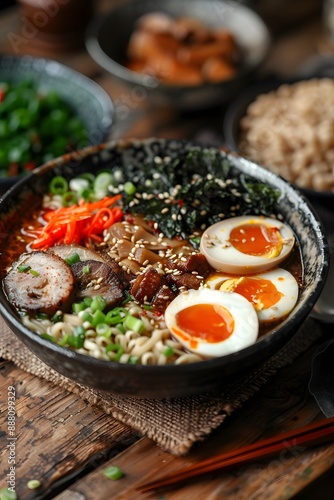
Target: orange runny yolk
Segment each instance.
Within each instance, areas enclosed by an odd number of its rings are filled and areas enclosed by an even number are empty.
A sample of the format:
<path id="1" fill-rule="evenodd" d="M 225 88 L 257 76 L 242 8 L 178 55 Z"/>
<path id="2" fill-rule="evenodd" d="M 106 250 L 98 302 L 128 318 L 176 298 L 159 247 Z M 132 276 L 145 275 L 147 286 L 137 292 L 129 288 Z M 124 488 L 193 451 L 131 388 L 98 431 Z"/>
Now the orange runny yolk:
<path id="1" fill-rule="evenodd" d="M 253 303 L 255 307 L 257 306 L 262 309 L 266 309 L 274 305 L 279 301 L 282 296 L 282 293 L 278 291 L 275 285 L 269 280 L 264 279 L 260 278 L 259 279 L 247 277 L 245 277 L 240 280 L 238 280 L 237 285 L 233 287 L 233 291 L 242 295 L 249 301 Z"/>
<path id="2" fill-rule="evenodd" d="M 231 244 L 235 248 L 242 253 L 255 256 L 276 257 L 281 253 L 283 242 L 278 228 L 256 222 L 252 223 L 248 223 L 242 224 L 232 229 L 229 240 Z"/>
<path id="3" fill-rule="evenodd" d="M 183 309 L 176 314 L 176 320 L 178 328 L 174 329 L 175 333 L 185 340 L 189 340 L 191 336 L 191 346 L 196 347 L 198 343 L 197 339 L 201 339 L 212 344 L 226 340 L 233 333 L 234 327 L 234 319 L 230 312 L 224 307 L 218 304 L 196 304 Z"/>

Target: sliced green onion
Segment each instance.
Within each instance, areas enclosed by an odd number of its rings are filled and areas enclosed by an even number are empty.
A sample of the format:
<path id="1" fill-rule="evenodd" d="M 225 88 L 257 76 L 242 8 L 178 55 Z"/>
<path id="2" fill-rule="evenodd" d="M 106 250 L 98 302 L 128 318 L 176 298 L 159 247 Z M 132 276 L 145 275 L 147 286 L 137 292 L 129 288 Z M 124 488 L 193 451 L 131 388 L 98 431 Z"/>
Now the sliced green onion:
<path id="1" fill-rule="evenodd" d="M 94 182 L 95 178 L 94 174 L 93 174 L 89 172 L 85 172 L 87 173 L 82 173 L 77 176 L 78 179 L 86 179 L 91 185 Z"/>
<path id="2" fill-rule="evenodd" d="M 124 319 L 128 313 L 127 313 L 126 309 L 119 307 L 113 309 L 106 314 L 106 323 L 110 325 L 115 325 L 124 321 Z"/>
<path id="3" fill-rule="evenodd" d="M 62 204 L 64 207 L 68 207 L 74 205 L 78 203 L 78 199 L 76 194 L 73 192 L 69 191 L 62 194 Z"/>
<path id="4" fill-rule="evenodd" d="M 32 490 L 37 489 L 41 486 L 41 482 L 40 481 L 36 479 L 32 479 L 27 482 L 27 485 L 28 489 Z"/>
<path id="5" fill-rule="evenodd" d="M 86 189 L 88 189 L 90 185 L 90 181 L 88 179 L 77 177 L 75 177 L 69 181 L 69 186 L 71 190 L 79 193 Z"/>
<path id="6" fill-rule="evenodd" d="M 194 238 L 190 238 L 189 241 L 191 242 L 195 249 L 198 249 L 200 245 L 201 239 L 201 237 L 192 237 Z"/>
<path id="7" fill-rule="evenodd" d="M 0 490 L 0 500 L 17 500 L 18 497 L 17 496 L 16 492 L 11 490 L 6 487 L 5 487 Z"/>
<path id="8" fill-rule="evenodd" d="M 163 355 L 164 354 L 166 358 L 171 357 L 174 353 L 174 349 L 171 347 L 169 346 L 163 351 Z"/>
<path id="9" fill-rule="evenodd" d="M 87 322 L 92 323 L 93 319 L 93 316 L 87 311 L 83 311 L 81 315 L 80 313 L 80 316 L 83 322 L 89 321 Z"/>
<path id="10" fill-rule="evenodd" d="M 125 319 L 123 323 L 124 327 L 137 333 L 141 333 L 145 330 L 145 326 L 142 320 L 133 316 L 129 314 L 128 314 Z"/>
<path id="11" fill-rule="evenodd" d="M 106 300 L 101 296 L 97 295 L 92 301 L 91 305 L 90 306 L 93 311 L 97 311 L 98 310 L 103 311 L 107 304 Z"/>
<path id="12" fill-rule="evenodd" d="M 128 364 L 138 364 L 139 362 L 139 357 L 137 356 L 130 356 L 128 360 Z"/>
<path id="13" fill-rule="evenodd" d="M 135 194 L 137 190 L 135 185 L 131 182 L 129 181 L 125 183 L 123 188 L 125 193 L 130 196 Z"/>
<path id="14" fill-rule="evenodd" d="M 69 338 L 70 334 L 65 334 L 62 338 L 57 341 L 58 345 L 62 346 L 66 346 L 68 343 Z"/>
<path id="15" fill-rule="evenodd" d="M 48 340 L 52 342 L 55 342 L 55 338 L 52 336 L 46 333 L 42 333 L 41 335 L 40 333 L 40 337 L 44 339 Z"/>
<path id="16" fill-rule="evenodd" d="M 104 192 L 106 194 L 110 185 L 112 185 L 113 179 L 113 177 L 111 173 L 106 172 L 102 172 L 96 176 L 94 183 L 94 191 L 98 193 L 101 193 L 101 196 Z"/>
<path id="17" fill-rule="evenodd" d="M 126 328 L 125 330 L 123 323 L 118 323 L 117 325 L 116 323 L 116 328 L 123 334 L 127 333 L 126 332 Z"/>
<path id="18" fill-rule="evenodd" d="M 104 475 L 109 479 L 113 480 L 117 480 L 121 479 L 124 475 L 123 471 L 118 467 L 116 466 L 107 466 L 103 471 Z"/>
<path id="19" fill-rule="evenodd" d="M 108 324 L 104 323 L 98 323 L 100 324 L 96 325 L 96 332 L 99 336 L 100 335 L 107 337 L 107 338 L 110 337 L 111 333 L 111 329 Z"/>
<path id="20" fill-rule="evenodd" d="M 91 304 L 93 300 L 91 297 L 84 297 L 83 300 L 84 304 L 89 307 L 90 307 Z"/>
<path id="21" fill-rule="evenodd" d="M 86 266 L 83 266 L 82 270 L 84 274 L 89 274 L 90 272 L 90 266 L 88 265 L 84 265 Z"/>
<path id="22" fill-rule="evenodd" d="M 75 314 L 77 314 L 81 311 L 82 311 L 86 308 L 86 304 L 85 306 L 84 302 L 76 302 L 72 304 L 72 309 Z"/>
<path id="23" fill-rule="evenodd" d="M 55 323 L 61 321 L 63 317 L 63 316 L 62 312 L 58 312 L 56 313 L 52 316 L 51 321 Z"/>
<path id="24" fill-rule="evenodd" d="M 66 179 L 64 177 L 60 176 L 55 176 L 51 181 L 49 187 L 50 192 L 53 194 L 63 194 L 68 191 L 68 183 Z"/>
<path id="25" fill-rule="evenodd" d="M 17 270 L 20 272 L 26 272 L 30 270 L 31 268 L 31 266 L 27 265 L 21 265 L 17 267 Z"/>
<path id="26" fill-rule="evenodd" d="M 30 268 L 29 273 L 36 277 L 40 276 L 40 273 L 37 271 L 33 269 L 31 269 Z"/>
<path id="27" fill-rule="evenodd" d="M 110 344 L 106 346 L 106 351 L 107 355 L 109 352 L 116 352 L 116 355 L 112 359 L 116 361 L 119 361 L 123 353 L 123 351 L 122 347 L 118 344 Z"/>
<path id="28" fill-rule="evenodd" d="M 36 318 L 42 320 L 49 319 L 49 317 L 46 313 L 40 312 L 36 314 Z"/>
<path id="29" fill-rule="evenodd" d="M 85 339 L 85 335 L 84 334 L 80 334 L 78 335 L 74 334 L 68 336 L 68 340 L 67 341 L 69 345 L 70 346 L 78 349 L 79 348 L 83 347 Z"/>
<path id="30" fill-rule="evenodd" d="M 106 323 L 105 318 L 106 320 L 106 317 L 104 313 L 100 310 L 96 310 L 93 315 L 92 317 L 92 321 L 91 323 L 93 327 L 96 327 L 98 324 L 102 323 Z"/>
<path id="31" fill-rule="evenodd" d="M 78 325 L 74 327 L 74 331 L 75 335 L 85 335 L 86 331 L 84 327 L 82 325 Z"/>
<path id="32" fill-rule="evenodd" d="M 68 257 L 64 259 L 67 264 L 71 266 L 72 265 L 78 262 L 80 262 L 80 257 L 78 253 L 76 252 L 74 253 Z"/>
<path id="33" fill-rule="evenodd" d="M 141 307 L 145 310 L 153 310 L 153 306 L 147 304 L 143 304 Z"/>
<path id="34" fill-rule="evenodd" d="M 94 201 L 96 198 L 93 191 L 90 189 L 84 189 L 80 192 L 80 196 L 86 201 Z"/>

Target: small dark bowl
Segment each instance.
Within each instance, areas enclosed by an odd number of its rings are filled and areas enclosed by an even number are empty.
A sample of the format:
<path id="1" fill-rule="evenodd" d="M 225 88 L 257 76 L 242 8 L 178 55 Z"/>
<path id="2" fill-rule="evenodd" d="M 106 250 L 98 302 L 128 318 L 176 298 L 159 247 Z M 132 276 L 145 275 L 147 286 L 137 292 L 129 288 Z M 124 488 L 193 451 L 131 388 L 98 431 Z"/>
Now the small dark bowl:
<path id="1" fill-rule="evenodd" d="M 247 85 L 266 58 L 270 45 L 270 36 L 267 28 L 260 16 L 251 9 L 237 2 L 222 0 L 157 0 L 129 0 L 93 20 L 87 31 L 86 40 L 87 50 L 95 61 L 112 75 L 129 86 L 129 100 L 142 100 L 145 95 L 155 103 L 168 105 L 184 110 L 204 109 L 225 102 Z M 166 13 L 176 18 L 185 16 L 198 19 L 208 26 L 215 28 L 225 28 L 230 30 L 235 36 L 244 54 L 243 62 L 235 78 L 216 83 L 207 83 L 197 86 L 166 85 L 153 77 L 129 70 L 124 65 L 126 50 L 130 36 L 139 17 L 152 11 Z"/>
<path id="2" fill-rule="evenodd" d="M 331 76 L 324 71 L 322 73 L 319 68 L 315 68 L 311 66 L 312 71 L 307 71 L 304 76 L 291 77 L 290 79 L 284 79 L 276 77 L 268 77 L 265 79 L 254 83 L 235 98 L 228 107 L 224 116 L 223 125 L 223 132 L 226 144 L 230 148 L 245 157 L 245 153 L 240 144 L 240 123 L 242 118 L 246 115 L 248 106 L 260 95 L 268 93 L 277 89 L 283 84 L 290 84 L 314 78 L 333 78 L 333 70 Z M 319 204 L 329 208 L 333 208 L 334 198 L 334 192 L 319 191 L 298 186 L 312 203 Z M 334 58 L 332 61 L 334 71 Z M 271 168 L 268 164 L 267 168 Z"/>
<path id="3" fill-rule="evenodd" d="M 25 327 L 1 290 L 0 295 L 0 312 L 7 323 L 21 341 L 42 360 L 60 373 L 81 384 L 109 392 L 130 396 L 149 398 L 165 398 L 182 396 L 207 392 L 216 388 L 227 380 L 250 369 L 273 354 L 291 338 L 311 311 L 323 287 L 328 268 L 328 247 L 319 220 L 303 195 L 281 178 L 251 162 L 232 153 L 228 157 L 237 170 L 278 188 L 282 192 L 277 207 L 295 233 L 299 243 L 304 266 L 304 281 L 299 300 L 295 308 L 281 324 L 263 336 L 253 345 L 236 353 L 222 357 L 184 365 L 150 366 L 121 364 L 97 359 L 74 352 L 42 338 Z M 51 178 L 56 174 L 72 175 L 114 165 L 120 166 L 126 162 L 137 163 L 156 156 L 169 156 L 173 158 L 181 155 L 194 145 L 184 141 L 161 139 L 140 140 L 112 142 L 104 145 L 93 146 L 78 152 L 63 156 L 40 167 L 12 187 L 0 201 L 0 243 L 4 257 L 8 247 L 7 238 L 10 233 L 17 214 L 22 213 L 21 207 L 34 194 L 43 195 Z"/>
<path id="4" fill-rule="evenodd" d="M 75 113 L 83 122 L 88 133 L 88 143 L 79 145 L 78 149 L 107 141 L 109 137 L 114 119 L 114 109 L 112 101 L 106 92 L 96 83 L 82 74 L 56 61 L 27 55 L 23 56 L 0 55 L 0 81 L 7 79 L 14 83 L 25 79 L 29 79 L 36 83 L 40 92 L 56 91 L 60 97 L 74 109 Z M 0 193 L 4 192 L 18 180 L 20 176 L 0 179 Z"/>

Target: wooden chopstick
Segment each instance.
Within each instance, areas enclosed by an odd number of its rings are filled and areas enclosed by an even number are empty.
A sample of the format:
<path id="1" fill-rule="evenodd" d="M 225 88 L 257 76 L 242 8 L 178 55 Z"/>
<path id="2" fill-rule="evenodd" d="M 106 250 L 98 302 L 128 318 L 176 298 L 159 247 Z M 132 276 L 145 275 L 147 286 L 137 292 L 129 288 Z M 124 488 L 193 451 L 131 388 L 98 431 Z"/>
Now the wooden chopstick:
<path id="1" fill-rule="evenodd" d="M 334 440 L 334 416 L 293 430 L 284 432 L 280 434 L 220 455 L 172 472 L 153 481 L 139 485 L 135 488 L 143 492 L 147 492 L 180 483 L 193 477 L 205 474 L 221 469 L 231 469 L 237 466 L 242 466 L 269 457 L 278 453 L 283 450 L 289 450 L 296 446 L 303 447 L 314 446 Z M 299 449 L 300 452 L 305 450 Z"/>

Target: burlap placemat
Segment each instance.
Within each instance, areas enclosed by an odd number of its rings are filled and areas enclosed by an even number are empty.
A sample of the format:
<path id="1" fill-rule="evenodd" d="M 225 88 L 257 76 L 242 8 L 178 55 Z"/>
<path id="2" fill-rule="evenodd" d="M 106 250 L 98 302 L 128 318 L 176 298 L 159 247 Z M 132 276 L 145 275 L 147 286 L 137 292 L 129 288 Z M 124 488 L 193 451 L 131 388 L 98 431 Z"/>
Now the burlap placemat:
<path id="1" fill-rule="evenodd" d="M 226 417 L 230 415 L 261 388 L 268 380 L 274 374 L 281 368 L 291 363 L 303 352 L 321 337 L 322 333 L 321 327 L 312 319 L 308 319 L 289 342 L 275 355 L 246 375 L 212 393 L 206 393 L 202 395 L 166 400 L 151 400 L 108 395 L 77 384 L 48 367 L 27 349 L 21 343 L 0 318 L 0 356 L 7 360 L 12 361 L 20 368 L 70 392 L 78 394 L 82 398 L 101 408 L 104 412 L 153 440 L 166 451 L 174 455 L 185 455 L 195 443 L 204 439 L 223 422 Z"/>

